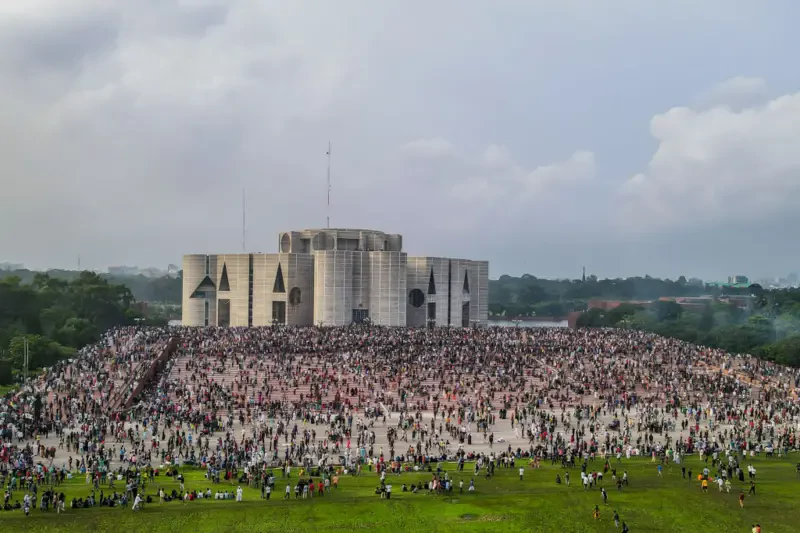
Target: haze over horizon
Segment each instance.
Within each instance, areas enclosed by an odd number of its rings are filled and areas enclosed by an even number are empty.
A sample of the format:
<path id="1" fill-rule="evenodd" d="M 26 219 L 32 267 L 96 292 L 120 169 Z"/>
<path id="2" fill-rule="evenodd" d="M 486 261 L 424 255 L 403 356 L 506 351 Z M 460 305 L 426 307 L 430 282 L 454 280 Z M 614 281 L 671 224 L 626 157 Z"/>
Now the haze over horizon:
<path id="1" fill-rule="evenodd" d="M 793 244 L 800 213 L 795 207 L 800 191 L 800 73 L 790 67 L 800 41 L 793 28 L 800 5 L 784 0 L 769 2 L 678 1 L 644 6 L 632 0 L 590 1 L 406 2 L 396 5 L 364 0 L 273 2 L 238 0 L 34 0 L 0 5 L 0 241 L 0 261 L 20 262 L 31 268 L 76 268 L 78 254 L 85 268 L 179 264 L 183 253 L 240 253 L 242 188 L 247 188 L 247 251 L 277 252 L 277 233 L 282 230 L 325 226 L 327 142 L 333 141 L 331 227 L 369 227 L 403 234 L 406 252 L 490 260 L 490 277 L 528 273 L 541 277 L 579 277 L 581 266 L 601 278 L 643 275 L 721 279 L 735 273 L 757 279 L 800 270 L 800 253 Z"/>

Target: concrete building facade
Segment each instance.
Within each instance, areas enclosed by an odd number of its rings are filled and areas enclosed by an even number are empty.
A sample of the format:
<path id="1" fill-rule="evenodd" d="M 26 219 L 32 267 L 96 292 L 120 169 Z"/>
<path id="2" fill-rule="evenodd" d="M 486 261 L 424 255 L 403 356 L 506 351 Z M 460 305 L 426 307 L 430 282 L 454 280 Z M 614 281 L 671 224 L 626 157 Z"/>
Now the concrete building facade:
<path id="1" fill-rule="evenodd" d="M 402 250 L 403 236 L 373 230 L 351 229 L 312 229 L 279 233 L 277 253 L 186 255 L 183 259 L 183 324 L 191 326 L 259 326 L 281 324 L 300 326 L 340 326 L 368 322 L 376 325 L 421 327 L 430 325 L 464 327 L 488 324 L 488 262 L 440 257 L 410 257 Z"/>

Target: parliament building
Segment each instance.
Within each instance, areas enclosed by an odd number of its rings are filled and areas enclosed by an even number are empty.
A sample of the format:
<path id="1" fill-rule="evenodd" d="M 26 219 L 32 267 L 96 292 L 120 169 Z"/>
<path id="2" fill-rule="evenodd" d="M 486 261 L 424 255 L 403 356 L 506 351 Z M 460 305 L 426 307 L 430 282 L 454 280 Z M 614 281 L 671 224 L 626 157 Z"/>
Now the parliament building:
<path id="1" fill-rule="evenodd" d="M 265 326 L 281 324 L 299 326 L 340 326 L 362 323 L 387 326 L 443 326 L 468 327 L 488 324 L 488 262 L 440 257 L 409 257 L 402 249 L 402 236 L 373 230 L 351 229 L 310 229 L 280 233 L 278 237 L 278 253 L 263 253 L 211 255 L 191 254 L 183 257 L 183 293 L 182 324 L 189 326 Z"/>

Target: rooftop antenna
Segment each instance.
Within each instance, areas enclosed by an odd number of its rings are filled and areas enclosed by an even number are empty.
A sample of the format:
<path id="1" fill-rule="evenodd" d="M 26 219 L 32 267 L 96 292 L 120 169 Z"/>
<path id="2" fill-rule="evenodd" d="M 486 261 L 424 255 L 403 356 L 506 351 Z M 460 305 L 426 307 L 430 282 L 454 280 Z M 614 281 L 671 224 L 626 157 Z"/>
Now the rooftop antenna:
<path id="1" fill-rule="evenodd" d="M 586 280 L 586 266 L 582 267 L 582 282 L 585 282 Z"/>
<path id="2" fill-rule="evenodd" d="M 246 189 L 243 188 L 242 195 L 242 207 L 243 211 L 242 216 L 242 245 L 243 253 L 246 253 Z"/>
<path id="3" fill-rule="evenodd" d="M 332 150 L 331 143 L 329 140 L 329 144 L 327 154 L 327 228 L 330 229 L 330 203 L 331 187 L 330 166 L 331 156 Z"/>

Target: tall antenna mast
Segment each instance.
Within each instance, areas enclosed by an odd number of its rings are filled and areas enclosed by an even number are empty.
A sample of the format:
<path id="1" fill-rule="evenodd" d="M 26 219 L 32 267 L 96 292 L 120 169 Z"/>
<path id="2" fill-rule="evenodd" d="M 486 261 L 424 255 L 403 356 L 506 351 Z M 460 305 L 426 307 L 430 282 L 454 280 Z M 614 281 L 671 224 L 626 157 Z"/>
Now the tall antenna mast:
<path id="1" fill-rule="evenodd" d="M 246 253 L 246 189 L 243 189 L 242 194 L 242 244 L 243 253 Z"/>
<path id="2" fill-rule="evenodd" d="M 331 143 L 329 140 L 329 145 L 327 153 L 327 228 L 330 229 L 330 204 L 331 186 L 330 167 L 331 155 L 332 151 L 331 147 Z"/>

